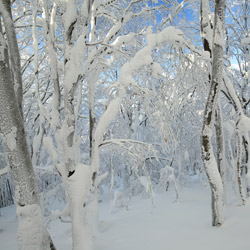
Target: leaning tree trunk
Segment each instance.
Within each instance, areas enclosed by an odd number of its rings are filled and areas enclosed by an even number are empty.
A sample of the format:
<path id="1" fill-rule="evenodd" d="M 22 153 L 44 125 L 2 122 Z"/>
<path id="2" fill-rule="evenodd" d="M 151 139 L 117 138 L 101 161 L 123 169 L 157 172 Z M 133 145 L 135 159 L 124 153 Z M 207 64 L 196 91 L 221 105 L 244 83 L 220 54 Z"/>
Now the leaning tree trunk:
<path id="1" fill-rule="evenodd" d="M 241 176 L 239 171 L 240 167 L 239 162 L 241 161 L 239 156 L 241 156 L 241 145 L 239 148 L 239 142 L 242 139 L 238 137 L 241 136 L 244 143 L 246 158 L 246 162 L 245 162 L 247 174 L 246 175 L 246 192 L 247 196 L 249 196 L 250 190 L 250 162 L 249 158 L 250 146 L 250 141 L 248 129 L 247 131 L 242 130 L 239 128 L 239 124 L 237 124 L 237 154 L 238 154 L 237 158 L 238 184 L 239 191 L 243 194 L 244 193 L 239 190 L 243 190 L 242 187 Z M 223 78 L 224 76 L 224 82 L 225 94 L 234 107 L 234 108 L 237 114 L 238 113 L 241 118 L 245 116 L 238 97 L 237 96 L 234 90 L 232 83 L 225 73 L 224 72 Z M 237 123 L 241 122 L 239 120 Z"/>
<path id="2" fill-rule="evenodd" d="M 214 20 L 213 43 L 212 52 L 213 56 L 212 65 L 212 73 L 211 86 L 205 110 L 204 114 L 204 118 L 202 131 L 201 142 L 202 158 L 205 170 L 207 175 L 211 190 L 211 194 L 212 198 L 211 202 L 212 210 L 212 226 L 220 226 L 223 222 L 223 185 L 222 180 L 220 174 L 218 170 L 217 163 L 213 152 L 211 136 L 212 137 L 214 122 L 215 111 L 217 106 L 218 98 L 218 94 L 220 90 L 220 86 L 222 82 L 223 64 L 223 55 L 224 39 L 223 32 L 224 34 L 225 14 L 225 0 L 215 0 L 215 16 Z"/>
<path id="3" fill-rule="evenodd" d="M 17 100 L 14 88 L 14 82 L 13 75 L 16 76 L 11 71 L 9 56 L 8 54 L 13 55 L 12 46 L 17 46 L 17 42 L 7 47 L 0 21 L 0 133 L 2 138 L 4 150 L 12 172 L 15 188 L 15 202 L 17 206 L 17 213 L 19 222 L 18 235 L 18 248 L 21 250 L 34 250 L 32 249 L 44 250 L 55 249 L 51 239 L 48 233 L 43 226 L 43 218 L 38 193 L 38 189 L 26 140 L 24 126 L 20 104 Z M 11 3 L 5 0 L 4 5 L 1 0 L 0 11 L 2 16 L 6 15 L 6 5 Z M 7 40 L 9 41 L 8 45 L 14 41 Z"/>

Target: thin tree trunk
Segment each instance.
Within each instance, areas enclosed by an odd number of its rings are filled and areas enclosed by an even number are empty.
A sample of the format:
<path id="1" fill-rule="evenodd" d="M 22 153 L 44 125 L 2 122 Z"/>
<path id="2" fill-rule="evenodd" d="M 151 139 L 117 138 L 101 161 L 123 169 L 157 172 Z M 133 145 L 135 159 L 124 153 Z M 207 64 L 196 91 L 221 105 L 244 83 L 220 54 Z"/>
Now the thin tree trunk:
<path id="1" fill-rule="evenodd" d="M 224 136 L 222 124 L 221 110 L 221 106 L 219 100 L 218 101 L 217 108 L 215 114 L 215 120 L 216 140 L 216 144 L 217 148 L 216 149 L 217 159 L 218 169 L 222 180 L 224 193 L 224 205 L 226 201 L 226 177 L 225 158 L 225 153 Z"/>
<path id="2" fill-rule="evenodd" d="M 212 58 L 212 44 L 213 28 L 211 20 L 211 14 L 209 6 L 209 0 L 201 0 L 200 3 L 200 18 L 201 16 L 200 22 L 201 34 L 204 51 L 206 51 L 210 53 L 210 58 Z"/>
<path id="3" fill-rule="evenodd" d="M 224 191 L 224 204 L 226 201 L 226 194 L 225 189 L 226 189 L 225 166 L 224 137 L 222 125 L 221 106 L 220 101 L 218 96 L 218 100 L 217 107 L 215 113 L 215 119 L 216 141 L 216 156 L 218 168 L 222 179 Z M 213 32 L 213 27 L 211 19 L 211 13 L 209 5 L 209 0 L 201 0 L 200 4 L 201 28 L 201 32 L 202 40 L 204 51 L 206 51 L 210 53 L 210 58 L 214 57 L 213 56 L 212 46 Z M 211 80 L 211 75 L 209 72 L 208 82 L 212 81 Z"/>
<path id="4" fill-rule="evenodd" d="M 243 135 L 244 145 L 245 143 L 246 159 L 246 195 L 249 196 L 250 196 L 250 161 L 249 157 L 250 147 L 250 141 L 248 133 L 247 133 Z"/>
<path id="5" fill-rule="evenodd" d="M 241 134 L 237 132 L 237 174 L 238 186 L 240 197 L 241 197 L 242 205 L 245 205 L 245 199 L 243 191 L 242 183 L 241 172 L 241 167 L 242 145 L 242 138 Z"/>
<path id="6" fill-rule="evenodd" d="M 201 142 L 202 147 L 201 148 L 204 167 L 207 175 L 211 190 L 211 194 L 212 198 L 211 202 L 212 210 L 212 226 L 220 226 L 223 222 L 223 185 L 221 177 L 218 169 L 216 160 L 213 151 L 211 138 L 214 124 L 214 118 L 218 100 L 218 94 L 220 90 L 220 86 L 222 82 L 223 62 L 223 58 L 224 36 L 223 37 L 225 18 L 225 0 L 215 0 L 215 11 L 214 28 L 213 35 L 214 41 L 212 51 L 213 56 L 212 67 L 212 73 L 211 86 L 205 110 L 204 114 L 204 118 L 202 131 Z"/>
<path id="7" fill-rule="evenodd" d="M 232 92 L 233 88 L 233 87 L 232 83 L 228 77 L 224 74 L 224 86 L 226 91 L 226 95 L 234 107 L 235 111 L 241 116 L 244 116 L 244 113 L 239 100 L 235 92 Z M 249 195 L 250 191 L 250 163 L 249 159 L 250 145 L 250 141 L 249 137 L 248 132 L 238 131 L 238 133 L 240 133 L 243 139 L 245 145 L 246 155 L 246 165 L 247 169 L 246 180 L 246 187 L 247 195 Z M 234 162 L 233 165 L 235 165 Z"/>

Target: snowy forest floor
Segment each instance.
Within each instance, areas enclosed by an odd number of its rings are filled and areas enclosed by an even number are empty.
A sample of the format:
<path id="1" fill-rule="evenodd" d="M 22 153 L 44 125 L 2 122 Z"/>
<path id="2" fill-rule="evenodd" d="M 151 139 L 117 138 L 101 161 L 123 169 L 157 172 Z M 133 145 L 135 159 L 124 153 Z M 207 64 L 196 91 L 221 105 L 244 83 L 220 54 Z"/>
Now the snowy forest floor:
<path id="1" fill-rule="evenodd" d="M 209 188 L 196 183 L 181 189 L 179 201 L 175 202 L 175 195 L 174 191 L 170 191 L 163 194 L 154 196 L 154 207 L 149 199 L 141 198 L 137 197 L 132 199 L 128 207 L 115 208 L 111 213 L 109 207 L 109 201 L 105 200 L 100 203 L 100 232 L 96 235 L 94 239 L 96 250 L 101 250 L 105 249 L 112 250 L 201 250 L 250 250 L 250 199 L 245 206 L 239 206 L 239 201 L 235 195 L 231 195 L 227 202 L 227 206 L 225 210 L 225 223 L 219 228 L 211 227 L 210 194 Z M 0 209 L 1 214 L 0 219 L 0 250 L 17 250 L 16 236 L 17 226 L 17 221 L 15 213 L 15 206 Z M 62 223 L 55 219 L 50 225 L 49 230 L 58 250 L 67 250 L 71 249 L 71 236 L 70 223 Z"/>

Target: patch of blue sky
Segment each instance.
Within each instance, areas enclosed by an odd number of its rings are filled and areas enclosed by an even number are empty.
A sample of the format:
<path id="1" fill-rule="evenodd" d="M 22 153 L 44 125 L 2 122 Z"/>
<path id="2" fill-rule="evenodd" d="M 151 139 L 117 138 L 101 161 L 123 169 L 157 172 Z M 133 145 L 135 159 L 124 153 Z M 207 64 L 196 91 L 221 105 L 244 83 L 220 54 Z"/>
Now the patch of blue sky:
<path id="1" fill-rule="evenodd" d="M 169 12 L 173 15 L 177 14 L 178 19 L 184 19 L 190 22 L 194 21 L 196 15 L 192 5 L 189 5 L 194 1 L 176 0 L 167 3 L 164 1 L 158 0 L 160 1 L 154 1 L 150 0 L 152 1 L 148 1 L 148 7 L 155 8 L 159 8 L 154 11 L 155 18 L 156 22 L 155 20 L 153 27 L 154 27 L 154 31 L 156 31 L 158 27 L 162 24 L 162 22 L 167 15 L 169 15 L 166 10 L 169 9 Z M 170 12 L 175 12 L 175 9 L 179 7 L 176 6 L 181 5 L 183 4 L 183 5 L 178 12 L 179 13 L 172 13 Z"/>
<path id="2" fill-rule="evenodd" d="M 185 17 L 187 21 L 192 21 L 194 20 L 195 12 L 192 6 L 191 5 L 193 1 L 177 0 L 179 4 L 181 4 L 184 3 L 183 5 L 182 9 L 181 10 L 178 14 L 178 16 L 183 18 Z M 184 2 L 185 2 L 186 2 L 185 4 Z"/>

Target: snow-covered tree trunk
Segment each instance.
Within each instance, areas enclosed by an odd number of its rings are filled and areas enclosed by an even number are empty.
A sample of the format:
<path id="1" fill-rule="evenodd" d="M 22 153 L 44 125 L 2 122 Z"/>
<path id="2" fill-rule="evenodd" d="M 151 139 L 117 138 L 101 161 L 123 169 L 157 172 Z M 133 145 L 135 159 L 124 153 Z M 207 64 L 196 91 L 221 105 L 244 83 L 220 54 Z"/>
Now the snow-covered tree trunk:
<path id="1" fill-rule="evenodd" d="M 224 192 L 224 201 L 225 203 L 226 195 L 225 190 L 226 186 L 225 171 L 225 166 L 224 135 L 222 125 L 222 120 L 221 109 L 220 98 L 218 97 L 217 107 L 215 113 L 215 119 L 216 141 L 216 157 L 219 171 L 223 182 Z M 204 51 L 206 51 L 210 53 L 210 58 L 214 57 L 213 56 L 212 46 L 213 42 L 213 26 L 211 18 L 211 13 L 209 5 L 209 0 L 201 0 L 200 6 L 201 32 L 202 39 Z M 210 72 L 208 82 L 210 82 L 211 78 Z"/>
<path id="2" fill-rule="evenodd" d="M 66 208 L 57 216 L 71 216 L 72 228 L 73 250 L 88 250 L 93 249 L 92 238 L 87 229 L 85 220 L 87 203 L 91 186 L 91 174 L 88 166 L 80 164 L 79 155 L 79 137 L 77 130 L 78 113 L 81 100 L 81 94 L 76 99 L 76 91 L 83 77 L 82 70 L 87 49 L 86 45 L 88 30 L 89 16 L 91 9 L 91 0 L 86 1 L 79 3 L 76 1 L 66 1 L 56 2 L 51 6 L 47 0 L 33 2 L 33 45 L 35 53 L 35 71 L 38 72 L 38 62 L 36 61 L 38 57 L 38 49 L 36 24 L 38 8 L 42 7 L 43 27 L 43 34 L 50 63 L 50 68 L 52 75 L 53 85 L 54 91 L 52 99 L 52 105 L 48 109 L 41 103 L 39 91 L 39 77 L 36 78 L 37 91 L 36 92 L 39 108 L 41 113 L 50 126 L 54 134 L 55 146 L 53 140 L 50 136 L 44 137 L 44 143 L 49 154 L 62 179 L 65 189 L 67 200 Z M 57 17 L 61 23 L 63 28 L 60 34 L 63 38 L 60 46 L 60 50 L 62 54 L 58 55 L 58 45 L 56 42 L 58 38 L 57 29 Z M 59 77 L 59 70 L 63 70 L 63 74 Z M 59 12 L 63 15 L 56 16 Z"/>
<path id="3" fill-rule="evenodd" d="M 222 180 L 220 175 L 215 157 L 213 152 L 212 141 L 213 128 L 214 124 L 215 112 L 217 105 L 218 99 L 218 95 L 220 90 L 220 86 L 222 82 L 223 64 L 224 31 L 225 17 L 225 0 L 215 0 L 215 16 L 214 20 L 213 43 L 212 52 L 213 56 L 212 65 L 212 73 L 211 86 L 204 114 L 204 118 L 201 139 L 201 144 L 202 158 L 205 170 L 207 175 L 211 190 L 211 194 L 212 198 L 211 202 L 212 208 L 212 226 L 220 226 L 223 222 L 223 185 Z"/>
<path id="4" fill-rule="evenodd" d="M 89 70 L 88 88 L 89 92 L 89 143 L 90 151 L 89 149 L 90 157 L 90 165 L 92 161 L 92 156 L 95 155 L 94 149 L 95 147 L 95 141 L 94 136 L 96 123 L 95 104 L 96 84 L 96 83 L 98 76 L 98 70 L 96 73 L 96 69 L 92 66 Z M 91 43 L 95 42 L 96 37 L 95 33 L 96 25 L 96 7 L 94 3 L 93 1 L 91 8 L 90 28 L 91 27 L 89 38 L 89 42 Z M 96 53 L 97 52 L 97 48 L 93 47 L 89 49 L 90 54 L 94 52 Z"/>
<path id="5" fill-rule="evenodd" d="M 233 104 L 235 109 L 241 117 L 241 118 L 248 114 L 250 100 L 248 96 L 249 76 L 249 11 L 249 0 L 241 0 L 237 6 L 237 11 L 234 10 L 234 2 L 228 3 L 232 6 L 228 6 L 229 16 L 229 22 L 227 26 L 228 34 L 228 45 L 227 49 L 228 55 L 228 61 L 230 61 L 229 55 L 234 54 L 235 60 L 237 63 L 238 70 L 234 71 L 234 75 L 230 78 L 234 78 L 234 82 L 240 87 L 239 91 L 237 95 L 233 94 Z M 246 180 L 247 190 L 250 190 L 250 175 L 249 171 L 250 167 L 249 158 L 249 136 L 248 134 L 249 130 L 245 131 L 240 131 L 242 129 L 238 130 L 239 136 L 242 136 L 242 141 L 245 147 L 246 159 L 245 165 L 247 172 L 246 176 Z M 230 63 L 228 74 L 231 70 L 232 66 Z M 232 39 L 236 39 L 233 42 Z M 229 96 L 232 97 L 231 93 Z M 237 37 L 237 39 L 234 38 Z M 227 81 L 228 84 L 228 78 Z M 239 158 L 239 156 L 236 157 Z"/>
<path id="6" fill-rule="evenodd" d="M 248 121 L 248 117 L 244 115 L 243 109 L 240 101 L 234 90 L 232 83 L 225 73 L 223 74 L 224 86 L 224 91 L 226 95 L 230 101 L 233 105 L 236 112 L 239 116 L 239 120 L 237 123 L 237 128 L 236 126 L 237 132 L 237 161 L 238 163 L 240 158 L 241 160 L 241 147 L 238 143 L 244 141 L 246 153 L 246 161 L 247 171 L 248 171 L 246 175 L 246 189 L 247 195 L 249 194 L 250 190 L 250 170 L 249 172 L 250 166 L 249 156 L 250 148 L 250 142 L 248 124 L 245 124 L 250 121 Z M 242 188 L 241 176 L 239 176 L 238 180 L 237 178 L 241 198 L 245 196 L 242 196 L 243 193 Z M 235 163 L 236 166 L 237 172 L 240 166 L 236 164 Z M 238 137 L 242 137 L 242 139 L 240 138 Z M 240 177 L 240 182 L 239 180 Z"/>
<path id="7" fill-rule="evenodd" d="M 213 27 L 211 18 L 211 14 L 209 4 L 209 0 L 201 0 L 200 5 L 200 18 L 201 34 L 203 46 L 204 50 L 210 53 L 210 57 L 212 58 L 212 45 L 213 31 Z"/>
<path id="8" fill-rule="evenodd" d="M 85 215 L 86 203 L 88 199 L 91 186 L 91 176 L 88 167 L 79 164 L 77 156 L 78 150 L 77 151 L 76 126 L 78 115 L 74 112 L 78 111 L 75 107 L 75 92 L 77 87 L 81 80 L 83 59 L 86 48 L 86 37 L 92 1 L 84 1 L 83 5 L 81 6 L 83 15 L 83 26 L 80 34 L 76 41 L 73 43 L 74 38 L 73 33 L 77 23 L 77 10 L 76 1 L 66 3 L 63 22 L 64 26 L 64 79 L 63 83 L 64 95 L 64 115 L 65 115 L 62 127 L 59 131 L 59 135 L 62 139 L 62 147 L 64 155 L 63 164 L 67 174 L 67 181 L 66 190 L 69 195 L 72 226 L 73 250 L 89 250 L 93 248 L 92 236 L 88 232 L 86 228 Z"/>
<path id="9" fill-rule="evenodd" d="M 55 249 L 52 240 L 43 225 L 43 219 L 38 192 L 38 189 L 32 164 L 25 135 L 20 99 L 16 95 L 14 87 L 16 82 L 15 75 L 21 74 L 11 72 L 11 64 L 13 70 L 18 70 L 18 68 L 13 66 L 13 61 L 8 57 L 14 57 L 16 53 L 18 53 L 17 43 L 13 43 L 10 47 L 11 42 L 7 36 L 8 45 L 6 44 L 0 19 L 0 131 L 3 142 L 4 150 L 8 160 L 13 177 L 15 188 L 15 202 L 17 206 L 17 213 L 19 222 L 18 233 L 18 248 L 21 250 L 34 250 L 32 249 L 44 250 Z M 0 1 L 0 13 L 4 19 L 9 15 L 10 1 Z M 13 24 L 9 26 L 4 26 L 6 31 L 10 28 L 14 28 Z M 7 22 L 11 20 L 8 16 Z M 22 81 L 17 83 L 21 85 Z M 10 33 L 14 33 L 13 29 Z"/>

